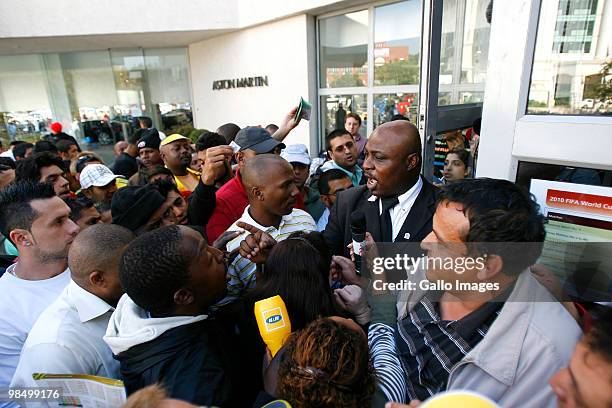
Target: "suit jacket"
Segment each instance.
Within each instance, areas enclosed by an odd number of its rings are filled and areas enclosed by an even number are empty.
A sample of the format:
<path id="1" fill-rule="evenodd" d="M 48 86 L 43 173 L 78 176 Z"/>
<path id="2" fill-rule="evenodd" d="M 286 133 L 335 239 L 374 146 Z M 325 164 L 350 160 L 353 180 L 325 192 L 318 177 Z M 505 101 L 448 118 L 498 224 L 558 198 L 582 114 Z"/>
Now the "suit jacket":
<path id="1" fill-rule="evenodd" d="M 333 255 L 349 256 L 347 245 L 352 241 L 350 219 L 351 213 L 357 209 L 361 209 L 365 213 L 366 223 L 366 231 L 371 234 L 375 242 L 382 242 L 380 226 L 379 204 L 378 200 L 373 202 L 368 201 L 372 194 L 365 185 L 363 185 L 340 192 L 330 214 L 328 223 L 323 235 L 329 249 Z M 438 189 L 423 178 L 423 186 L 394 242 L 421 242 L 432 230 L 432 220 L 435 208 Z M 407 233 L 411 234 L 408 239 L 403 238 Z"/>

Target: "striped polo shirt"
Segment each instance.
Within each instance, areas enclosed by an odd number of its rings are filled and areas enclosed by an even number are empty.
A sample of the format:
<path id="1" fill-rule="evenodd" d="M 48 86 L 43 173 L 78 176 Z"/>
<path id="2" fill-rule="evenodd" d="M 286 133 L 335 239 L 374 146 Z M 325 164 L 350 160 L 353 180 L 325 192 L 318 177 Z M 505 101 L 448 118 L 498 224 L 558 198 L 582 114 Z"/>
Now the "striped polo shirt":
<path id="1" fill-rule="evenodd" d="M 282 217 L 278 228 L 271 226 L 264 226 L 260 224 L 251 217 L 249 210 L 250 206 L 247 206 L 244 211 L 240 219 L 233 223 L 228 229 L 228 231 L 235 231 L 242 230 L 235 224 L 241 221 L 251 225 L 267 233 L 277 241 L 281 241 L 289 237 L 289 235 L 297 231 L 306 232 L 316 231 L 316 224 L 313 218 L 306 212 L 300 209 L 294 208 L 291 213 Z M 214 305 L 216 307 L 223 306 L 232 302 L 239 298 L 246 290 L 255 286 L 256 274 L 256 265 L 248 259 L 238 255 L 228 267 L 228 274 L 230 278 L 227 285 L 227 295 L 221 301 Z M 227 244 L 226 249 L 230 252 L 239 247 L 241 242 L 251 233 L 244 231 L 238 236 Z"/>

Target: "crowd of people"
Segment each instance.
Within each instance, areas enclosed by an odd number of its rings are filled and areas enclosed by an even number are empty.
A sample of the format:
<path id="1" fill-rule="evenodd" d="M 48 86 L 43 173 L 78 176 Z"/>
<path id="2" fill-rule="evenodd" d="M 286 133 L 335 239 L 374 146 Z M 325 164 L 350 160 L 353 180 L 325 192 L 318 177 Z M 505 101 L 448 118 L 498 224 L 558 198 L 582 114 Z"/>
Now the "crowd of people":
<path id="1" fill-rule="evenodd" d="M 442 178 L 432 183 L 422 176 L 421 138 L 416 127 L 401 116 L 378 126 L 368 138 L 358 136 L 362 118 L 351 112 L 343 117 L 345 127 L 331 131 L 325 138 L 326 162 L 316 167 L 305 144 L 286 144 L 287 136 L 301 123 L 294 107 L 277 125 L 240 127 L 230 122 L 202 135 L 195 144 L 180 134 L 163 135 L 144 117 L 140 128 L 115 147 L 116 161 L 110 166 L 93 152 L 83 151 L 76 140 L 52 125 L 53 137 L 35 143 L 13 142 L 0 159 L 0 389 L 38 386 L 33 373 L 84 374 L 122 380 L 129 397 L 124 407 L 262 407 L 279 400 L 292 407 L 415 407 L 445 391 L 468 390 L 505 407 L 612 407 L 612 313 L 604 308 L 592 308 L 564 299 L 538 263 L 545 235 L 544 220 L 533 198 L 515 184 L 504 180 L 471 178 L 474 159 L 464 146 L 448 149 Z M 455 288 L 392 290 L 372 286 L 373 279 L 390 279 L 368 273 L 369 255 L 390 244 L 416 244 L 431 257 L 462 258 L 484 252 L 476 243 L 529 244 L 520 252 L 498 244 L 486 248 L 486 263 L 456 271 L 434 266 L 417 270 L 415 279 L 431 282 L 460 280 L 464 284 L 486 285 L 487 290 L 466 291 Z M 279 352 L 273 356 L 260 336 L 253 309 L 256 302 L 280 294 L 293 328 Z M 363 245 L 354 245 L 358 221 L 365 232 Z"/>

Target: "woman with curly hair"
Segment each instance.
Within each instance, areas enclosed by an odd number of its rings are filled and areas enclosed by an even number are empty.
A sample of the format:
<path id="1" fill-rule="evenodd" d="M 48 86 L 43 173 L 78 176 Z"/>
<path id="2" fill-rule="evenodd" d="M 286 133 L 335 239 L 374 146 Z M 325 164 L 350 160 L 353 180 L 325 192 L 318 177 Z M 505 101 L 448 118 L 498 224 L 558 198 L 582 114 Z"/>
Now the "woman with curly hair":
<path id="1" fill-rule="evenodd" d="M 304 329 L 292 335 L 285 345 L 278 369 L 277 397 L 287 401 L 295 408 L 308 407 L 370 407 L 375 389 L 375 375 L 370 361 L 367 340 L 361 328 L 351 320 L 337 317 L 315 320 Z"/>

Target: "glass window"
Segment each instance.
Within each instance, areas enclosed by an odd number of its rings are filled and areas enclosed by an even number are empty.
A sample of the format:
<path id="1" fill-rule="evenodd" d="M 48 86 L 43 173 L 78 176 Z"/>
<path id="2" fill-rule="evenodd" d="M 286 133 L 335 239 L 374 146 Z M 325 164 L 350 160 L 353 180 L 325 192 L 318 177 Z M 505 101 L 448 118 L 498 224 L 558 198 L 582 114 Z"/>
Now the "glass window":
<path id="1" fill-rule="evenodd" d="M 323 138 L 330 132 L 336 129 L 344 129 L 344 122 L 347 113 L 356 113 L 362 118 L 362 123 L 359 132 L 362 136 L 366 137 L 367 121 L 367 100 L 366 95 L 327 95 L 321 97 L 322 121 Z"/>
<path id="2" fill-rule="evenodd" d="M 375 8 L 374 37 L 374 85 L 406 85 L 419 83 L 419 70 L 421 39 L 421 1 L 411 0 Z"/>
<path id="3" fill-rule="evenodd" d="M 46 77 L 39 55 L 20 55 L 18 56 L 0 56 L 0 136 L 3 140 L 5 146 L 8 146 L 8 141 L 19 140 L 35 141 L 47 130 L 51 116 L 51 112 L 46 87 Z"/>
<path id="4" fill-rule="evenodd" d="M 368 81 L 367 60 L 368 36 L 368 10 L 364 10 L 319 20 L 319 33 L 320 43 L 319 50 L 320 72 L 320 88 L 328 88 L 367 86 Z"/>
<path id="5" fill-rule="evenodd" d="M 461 83 L 484 83 L 486 76 L 486 72 L 489 46 L 490 28 L 490 24 L 487 19 L 486 14 L 488 4 L 491 0 L 467 0 L 465 3 L 465 20 L 463 32 L 462 57 L 461 66 Z"/>
<path id="6" fill-rule="evenodd" d="M 380 94 L 374 95 L 374 114 L 374 128 L 383 123 L 390 121 L 394 115 L 401 115 L 406 117 L 413 123 L 417 123 L 418 105 L 418 93 L 395 93 L 393 94 Z"/>
<path id="7" fill-rule="evenodd" d="M 161 122 L 159 128 L 168 134 L 176 133 L 184 126 L 192 126 L 193 120 L 191 105 L 187 48 L 164 48 L 162 49 L 144 49 L 147 80 L 150 92 L 150 97 L 155 114 Z"/>
<path id="8" fill-rule="evenodd" d="M 439 105 L 462 104 L 466 103 L 481 102 L 483 98 L 487 64 L 491 23 L 489 17 L 492 4 L 491 0 L 444 0 L 443 7 L 440 58 L 439 89 Z"/>
<path id="9" fill-rule="evenodd" d="M 543 0 L 541 5 L 536 44 L 527 108 L 527 114 L 602 115 L 612 113 L 612 60 L 609 56 L 612 45 L 612 36 L 610 32 L 612 25 L 612 14 L 608 8 L 604 10 L 604 0 Z"/>

